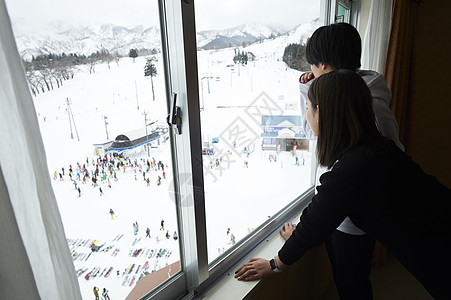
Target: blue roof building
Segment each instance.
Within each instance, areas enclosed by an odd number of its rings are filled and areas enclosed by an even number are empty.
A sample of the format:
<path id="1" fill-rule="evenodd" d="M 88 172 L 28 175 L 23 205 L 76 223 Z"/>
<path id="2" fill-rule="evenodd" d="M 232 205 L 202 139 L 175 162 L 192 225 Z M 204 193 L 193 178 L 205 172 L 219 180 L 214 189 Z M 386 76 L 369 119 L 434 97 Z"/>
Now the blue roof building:
<path id="1" fill-rule="evenodd" d="M 263 138 L 262 145 L 262 150 L 283 151 L 290 151 L 294 149 L 301 150 L 307 150 L 309 146 L 309 143 L 303 131 L 301 117 L 298 115 L 262 115 L 261 125 L 263 130 L 261 137 Z"/>

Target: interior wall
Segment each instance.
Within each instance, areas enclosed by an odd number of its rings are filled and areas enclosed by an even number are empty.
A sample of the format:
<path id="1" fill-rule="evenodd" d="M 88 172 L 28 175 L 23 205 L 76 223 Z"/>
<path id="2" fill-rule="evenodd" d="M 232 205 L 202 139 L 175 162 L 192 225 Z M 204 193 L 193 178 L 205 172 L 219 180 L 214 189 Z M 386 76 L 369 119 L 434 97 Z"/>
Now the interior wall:
<path id="1" fill-rule="evenodd" d="M 409 90 L 410 99 L 409 103 L 408 140 L 406 144 L 406 152 L 422 167 L 424 171 L 437 177 L 442 183 L 451 189 L 451 83 L 448 70 L 451 63 L 451 22 L 448 15 L 451 10 L 451 2 L 438 0 L 419 1 L 419 6 L 414 38 L 414 42 L 411 69 L 411 80 Z"/>

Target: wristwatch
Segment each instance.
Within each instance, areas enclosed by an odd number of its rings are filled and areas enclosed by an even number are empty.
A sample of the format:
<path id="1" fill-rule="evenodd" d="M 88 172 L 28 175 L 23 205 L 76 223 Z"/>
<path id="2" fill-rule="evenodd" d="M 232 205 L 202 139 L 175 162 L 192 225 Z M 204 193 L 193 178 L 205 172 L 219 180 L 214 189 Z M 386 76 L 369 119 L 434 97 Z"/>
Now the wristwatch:
<path id="1" fill-rule="evenodd" d="M 275 259 L 276 258 L 272 258 L 269 262 L 270 262 L 270 268 L 275 272 L 281 272 L 280 268 L 279 270 Z"/>

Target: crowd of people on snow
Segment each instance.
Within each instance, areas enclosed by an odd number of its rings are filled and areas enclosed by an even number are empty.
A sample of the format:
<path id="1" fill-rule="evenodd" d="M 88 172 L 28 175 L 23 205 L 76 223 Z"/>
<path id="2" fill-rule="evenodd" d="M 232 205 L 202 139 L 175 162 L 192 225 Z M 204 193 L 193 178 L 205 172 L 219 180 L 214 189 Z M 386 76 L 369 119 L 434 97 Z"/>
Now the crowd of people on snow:
<path id="1" fill-rule="evenodd" d="M 118 181 L 118 173 L 123 172 L 134 173 L 134 178 L 137 182 L 137 173 L 142 173 L 144 181 L 148 187 L 154 179 L 157 186 L 161 186 L 162 180 L 166 179 L 168 165 L 162 161 L 158 161 L 154 158 L 150 159 L 141 158 L 132 160 L 129 158 L 122 158 L 116 154 L 110 153 L 103 156 L 98 156 L 89 160 L 89 158 L 81 165 L 78 161 L 75 165 L 69 164 L 69 168 L 62 167 L 60 173 L 55 169 L 53 179 L 63 181 L 68 177 L 73 184 L 75 189 L 78 193 L 78 197 L 82 196 L 81 185 L 86 184 L 90 181 L 93 188 L 98 187 L 100 197 L 105 195 L 100 183 L 106 185 L 110 190 L 113 186 L 111 180 Z"/>

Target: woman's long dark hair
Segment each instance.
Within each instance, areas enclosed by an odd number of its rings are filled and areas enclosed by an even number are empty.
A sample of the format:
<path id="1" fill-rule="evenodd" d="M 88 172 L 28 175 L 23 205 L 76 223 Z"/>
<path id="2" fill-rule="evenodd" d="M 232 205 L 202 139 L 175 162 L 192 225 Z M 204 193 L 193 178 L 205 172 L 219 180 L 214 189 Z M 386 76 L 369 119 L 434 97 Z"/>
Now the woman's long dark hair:
<path id="1" fill-rule="evenodd" d="M 314 109 L 319 108 L 319 129 L 317 145 L 317 155 L 320 164 L 331 168 L 336 161 L 344 153 L 358 144 L 363 144 L 378 147 L 382 147 L 386 144 L 386 140 L 379 132 L 377 128 L 372 103 L 372 97 L 368 87 L 362 78 L 354 72 L 343 69 L 325 74 L 319 77 L 313 81 L 309 89 L 308 95 Z"/>

